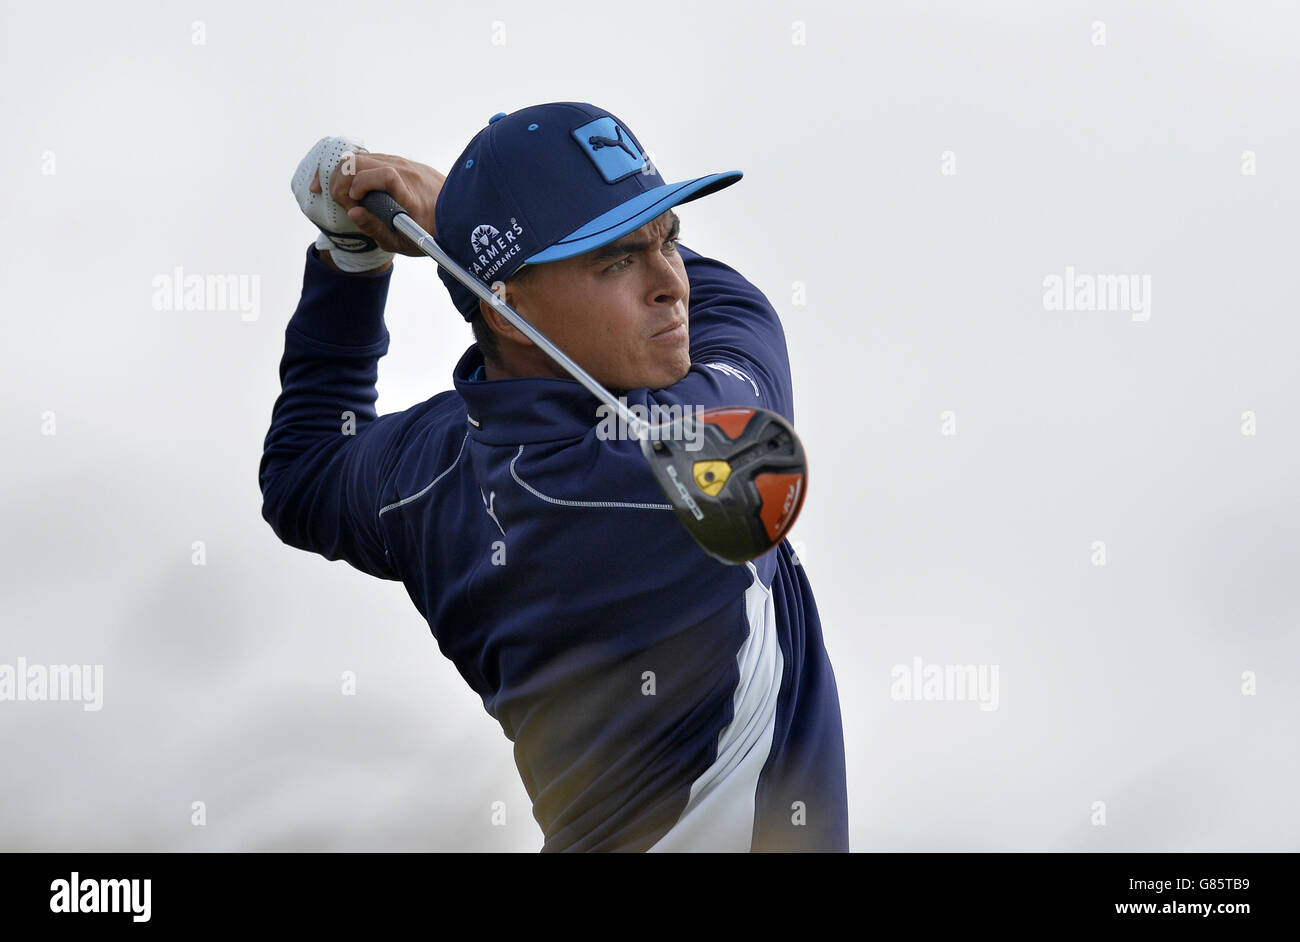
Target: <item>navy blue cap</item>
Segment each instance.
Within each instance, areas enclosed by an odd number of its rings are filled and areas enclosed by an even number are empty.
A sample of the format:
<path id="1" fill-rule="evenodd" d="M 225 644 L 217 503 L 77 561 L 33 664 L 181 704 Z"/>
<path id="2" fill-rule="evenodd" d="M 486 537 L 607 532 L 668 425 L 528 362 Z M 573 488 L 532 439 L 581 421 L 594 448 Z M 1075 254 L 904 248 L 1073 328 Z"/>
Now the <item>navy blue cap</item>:
<path id="1" fill-rule="evenodd" d="M 452 258 L 489 288 L 496 282 L 506 280 L 525 264 L 538 264 L 572 257 L 609 243 L 650 222 L 670 208 L 720 190 L 742 178 L 741 171 L 728 171 L 667 184 L 629 128 L 612 114 L 589 103 L 554 102 L 494 115 L 473 139 L 450 169 L 435 205 L 435 240 Z M 480 299 L 440 266 L 437 271 L 465 320 L 471 320 Z"/>

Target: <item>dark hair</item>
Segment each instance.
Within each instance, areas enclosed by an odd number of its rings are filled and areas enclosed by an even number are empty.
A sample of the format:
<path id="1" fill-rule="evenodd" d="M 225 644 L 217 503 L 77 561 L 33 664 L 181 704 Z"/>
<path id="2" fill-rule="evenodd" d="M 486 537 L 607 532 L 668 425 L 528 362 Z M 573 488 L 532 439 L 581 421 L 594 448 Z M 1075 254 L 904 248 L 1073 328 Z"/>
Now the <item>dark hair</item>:
<path id="1" fill-rule="evenodd" d="M 499 340 L 496 334 L 488 324 L 483 314 L 481 303 L 474 310 L 470 323 L 475 341 L 483 355 L 485 360 L 500 365 L 500 351 Z M 524 264 L 506 280 L 506 285 L 518 285 L 524 283 L 537 267 Z"/>

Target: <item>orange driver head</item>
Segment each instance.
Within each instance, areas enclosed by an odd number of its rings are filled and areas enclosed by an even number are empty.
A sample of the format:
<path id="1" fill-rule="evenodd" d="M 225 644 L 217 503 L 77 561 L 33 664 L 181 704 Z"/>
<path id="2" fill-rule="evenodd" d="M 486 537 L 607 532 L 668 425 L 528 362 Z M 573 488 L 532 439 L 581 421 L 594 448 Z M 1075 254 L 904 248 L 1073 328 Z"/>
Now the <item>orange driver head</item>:
<path id="1" fill-rule="evenodd" d="M 652 427 L 640 445 L 651 469 L 678 517 L 707 554 L 728 564 L 740 564 L 766 553 L 782 540 L 798 516 L 807 488 L 807 463 L 802 445 L 790 422 L 771 410 L 749 407 L 725 407 L 685 413 L 682 418 Z"/>

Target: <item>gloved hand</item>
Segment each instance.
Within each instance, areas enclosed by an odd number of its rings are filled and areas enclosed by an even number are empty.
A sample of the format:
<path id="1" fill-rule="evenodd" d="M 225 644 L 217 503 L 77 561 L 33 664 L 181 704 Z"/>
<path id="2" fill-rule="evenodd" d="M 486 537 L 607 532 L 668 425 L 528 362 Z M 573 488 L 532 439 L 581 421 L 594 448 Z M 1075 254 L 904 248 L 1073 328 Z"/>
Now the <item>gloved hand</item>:
<path id="1" fill-rule="evenodd" d="M 368 153 L 360 141 L 346 137 L 326 137 L 317 142 L 299 164 L 291 182 L 291 188 L 303 212 L 322 231 L 315 245 L 318 250 L 328 250 L 332 261 L 341 270 L 347 272 L 363 272 L 386 266 L 395 254 L 379 246 L 376 240 L 365 234 L 349 216 L 347 210 L 330 195 L 330 182 L 335 170 L 345 159 L 344 155 Z"/>

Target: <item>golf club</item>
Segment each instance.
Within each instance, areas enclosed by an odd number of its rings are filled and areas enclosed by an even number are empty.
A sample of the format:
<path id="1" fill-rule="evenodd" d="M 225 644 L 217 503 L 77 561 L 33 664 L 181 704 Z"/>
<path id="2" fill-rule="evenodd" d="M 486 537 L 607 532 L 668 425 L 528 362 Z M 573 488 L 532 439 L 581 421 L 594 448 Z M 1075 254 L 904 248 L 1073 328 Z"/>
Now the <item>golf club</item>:
<path id="1" fill-rule="evenodd" d="M 798 516 L 807 488 L 807 465 L 802 444 L 790 423 L 774 411 L 753 407 L 720 407 L 685 413 L 665 425 L 653 426 L 632 414 L 621 402 L 502 299 L 454 261 L 388 193 L 372 190 L 359 201 L 365 208 L 395 231 L 405 236 L 478 297 L 489 304 L 626 423 L 639 442 L 654 477 L 677 516 L 706 553 L 727 564 L 740 564 L 762 555 L 779 543 Z M 689 450 L 682 446 L 689 441 L 697 446 Z"/>

